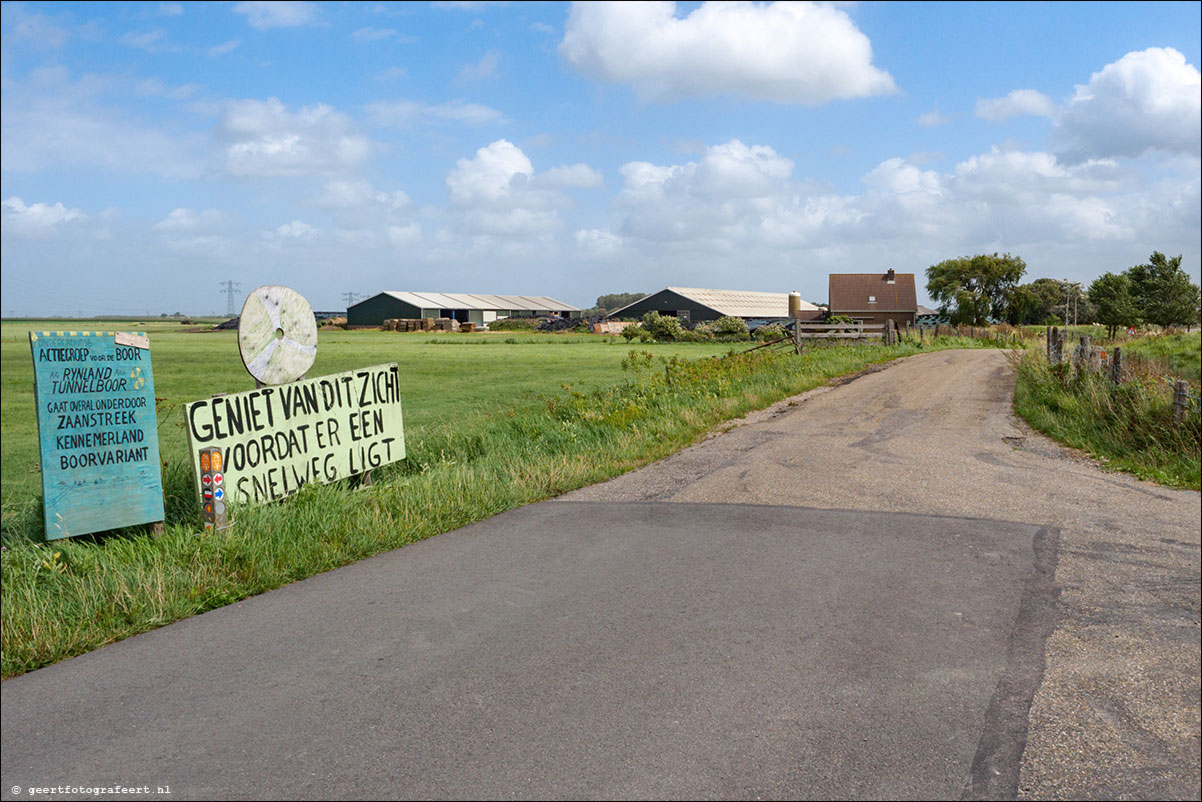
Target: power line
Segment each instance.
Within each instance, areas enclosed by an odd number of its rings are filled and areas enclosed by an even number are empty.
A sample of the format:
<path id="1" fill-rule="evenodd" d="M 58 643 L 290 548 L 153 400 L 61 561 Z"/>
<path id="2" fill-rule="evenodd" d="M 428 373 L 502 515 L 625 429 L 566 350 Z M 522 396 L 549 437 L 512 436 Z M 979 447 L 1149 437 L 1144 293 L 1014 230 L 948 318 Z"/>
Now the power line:
<path id="1" fill-rule="evenodd" d="M 221 282 L 223 289 L 218 291 L 227 295 L 227 316 L 232 317 L 236 315 L 235 296 L 239 291 L 235 289 L 241 283 L 231 280 Z"/>
<path id="2" fill-rule="evenodd" d="M 349 292 L 342 292 L 342 297 L 348 308 L 356 303 L 356 301 L 367 297 L 366 293 Z"/>

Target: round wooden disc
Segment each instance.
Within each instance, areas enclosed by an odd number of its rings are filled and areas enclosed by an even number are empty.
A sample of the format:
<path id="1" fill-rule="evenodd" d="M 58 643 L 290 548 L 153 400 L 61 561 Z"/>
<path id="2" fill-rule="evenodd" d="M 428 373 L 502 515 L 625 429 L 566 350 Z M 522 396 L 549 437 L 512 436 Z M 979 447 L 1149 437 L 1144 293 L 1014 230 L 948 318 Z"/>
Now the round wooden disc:
<path id="1" fill-rule="evenodd" d="M 317 328 L 314 313 L 305 298 L 290 288 L 277 285 L 263 285 L 249 293 L 242 310 L 238 330 L 239 349 L 244 363 L 249 373 L 262 384 L 281 384 L 291 382 L 303 376 L 314 362 L 317 342 Z"/>

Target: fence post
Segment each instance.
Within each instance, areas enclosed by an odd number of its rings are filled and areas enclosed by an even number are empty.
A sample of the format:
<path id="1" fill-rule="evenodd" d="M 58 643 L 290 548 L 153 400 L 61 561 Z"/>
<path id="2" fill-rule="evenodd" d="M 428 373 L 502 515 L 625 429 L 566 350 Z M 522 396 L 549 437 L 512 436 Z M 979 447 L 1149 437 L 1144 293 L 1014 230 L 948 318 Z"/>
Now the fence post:
<path id="1" fill-rule="evenodd" d="M 1059 364 L 1060 359 L 1059 346 L 1060 342 L 1059 337 L 1059 332 L 1057 326 L 1052 326 L 1050 332 L 1048 343 L 1048 360 L 1050 364 Z"/>
<path id="2" fill-rule="evenodd" d="M 1176 380 L 1174 383 L 1174 397 L 1173 401 L 1174 411 L 1174 421 L 1177 423 L 1184 421 L 1188 405 L 1188 383 L 1184 380 Z"/>
<path id="3" fill-rule="evenodd" d="M 1116 384 L 1122 384 L 1122 351 L 1120 346 L 1115 346 L 1112 353 L 1110 366 L 1111 380 Z"/>

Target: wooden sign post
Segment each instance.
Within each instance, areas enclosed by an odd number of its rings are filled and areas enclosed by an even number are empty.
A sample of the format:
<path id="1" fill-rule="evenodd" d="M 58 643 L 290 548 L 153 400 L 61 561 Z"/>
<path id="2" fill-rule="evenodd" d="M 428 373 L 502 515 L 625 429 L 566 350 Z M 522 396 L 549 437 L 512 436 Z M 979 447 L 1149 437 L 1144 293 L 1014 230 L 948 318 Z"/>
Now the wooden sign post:
<path id="1" fill-rule="evenodd" d="M 51 540 L 163 520 L 164 510 L 153 380 L 148 337 L 142 334 L 87 332 L 43 332 L 30 332 L 30 344 L 33 358 L 46 539 Z"/>

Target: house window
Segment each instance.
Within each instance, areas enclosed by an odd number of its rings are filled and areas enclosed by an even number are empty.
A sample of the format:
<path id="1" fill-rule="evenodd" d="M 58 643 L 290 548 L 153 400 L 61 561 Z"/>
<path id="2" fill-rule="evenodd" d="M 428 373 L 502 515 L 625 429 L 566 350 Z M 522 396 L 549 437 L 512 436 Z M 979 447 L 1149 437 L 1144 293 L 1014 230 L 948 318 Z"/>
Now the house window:
<path id="1" fill-rule="evenodd" d="M 874 295 L 870 295 L 869 297 L 868 295 L 868 302 L 871 303 L 876 303 L 876 299 Z"/>
<path id="2" fill-rule="evenodd" d="M 691 317 L 691 313 L 690 310 L 677 310 L 676 315 L 678 318 L 684 321 L 690 321 Z"/>

